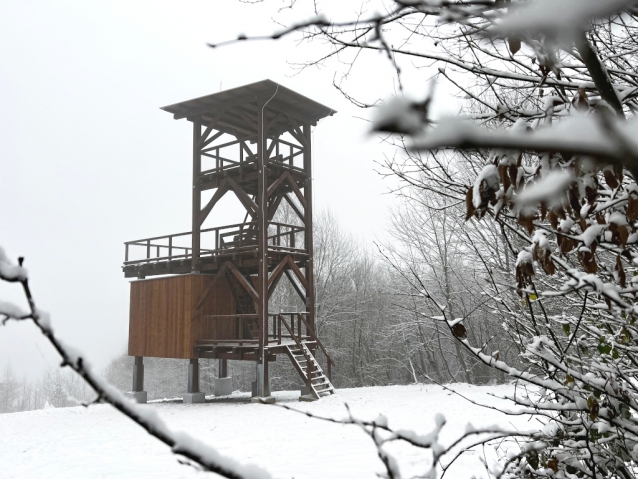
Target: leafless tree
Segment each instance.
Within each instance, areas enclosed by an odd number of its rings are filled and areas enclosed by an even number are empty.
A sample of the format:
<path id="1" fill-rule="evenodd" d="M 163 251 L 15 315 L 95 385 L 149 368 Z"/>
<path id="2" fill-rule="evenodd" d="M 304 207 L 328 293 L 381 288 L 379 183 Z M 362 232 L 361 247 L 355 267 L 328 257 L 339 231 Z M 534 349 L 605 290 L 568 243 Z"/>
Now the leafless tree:
<path id="1" fill-rule="evenodd" d="M 393 141 L 407 153 L 388 160 L 385 171 L 401 180 L 406 188 L 426 192 L 447 209 L 463 204 L 472 245 L 479 239 L 499 238 L 494 245 L 479 241 L 475 254 L 485 265 L 490 300 L 509 316 L 506 326 L 522 349 L 517 367 L 470 333 L 476 315 L 459 316 L 445 299 L 446 264 L 440 262 L 436 289 L 431 286 L 431 272 L 397 268 L 416 294 L 435 311 L 430 320 L 440 322 L 476 360 L 515 379 L 523 388 L 510 399 L 543 422 L 544 440 L 523 441 L 519 451 L 504 457 L 500 477 L 636 477 L 638 456 L 638 385 L 635 379 L 638 363 L 638 333 L 634 300 L 638 286 L 632 280 L 638 255 L 638 161 L 634 115 L 638 90 L 636 65 L 638 21 L 635 1 L 535 0 L 524 2 L 493 0 L 463 1 L 420 0 L 388 2 L 383 12 L 332 23 L 317 10 L 317 18 L 289 27 L 272 38 L 300 31 L 303 39 L 327 43 L 325 55 L 304 65 L 328 64 L 334 58 L 348 64 L 347 74 L 367 52 L 382 52 L 395 70 L 400 89 L 405 68 L 423 68 L 423 76 L 435 73 L 456 87 L 464 101 L 463 117 L 437 121 L 429 116 L 431 97 L 418 101 L 400 97 L 386 101 L 373 125 L 377 131 L 396 135 Z M 339 82 L 335 85 L 357 105 L 370 108 L 372 102 L 359 100 Z"/>

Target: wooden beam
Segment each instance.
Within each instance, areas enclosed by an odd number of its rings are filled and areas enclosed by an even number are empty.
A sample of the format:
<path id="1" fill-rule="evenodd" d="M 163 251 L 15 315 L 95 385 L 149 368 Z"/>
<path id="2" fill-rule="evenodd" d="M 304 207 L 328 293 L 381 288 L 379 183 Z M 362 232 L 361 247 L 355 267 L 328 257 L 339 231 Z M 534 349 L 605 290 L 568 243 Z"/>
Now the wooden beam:
<path id="1" fill-rule="evenodd" d="M 209 284 L 204 292 L 200 297 L 196 305 L 196 309 L 199 310 L 203 303 L 212 290 L 215 285 L 220 278 L 223 277 L 228 269 L 229 262 L 225 262 L 219 269 Z"/>
<path id="2" fill-rule="evenodd" d="M 304 196 L 301 192 L 296 182 L 292 177 L 288 171 L 287 171 L 283 174 L 287 175 L 287 178 L 289 183 L 296 195 L 305 210 L 307 209 L 307 204 L 306 200 Z"/>
<path id="3" fill-rule="evenodd" d="M 305 147 L 309 146 L 308 145 L 306 140 L 303 135 L 298 129 L 298 127 L 292 120 L 289 115 L 285 115 L 288 122 L 291 127 L 291 129 L 287 131 L 299 142 L 299 143 Z"/>
<path id="4" fill-rule="evenodd" d="M 277 136 L 272 138 L 271 139 L 271 143 L 267 150 L 266 157 L 269 159 L 271 156 L 272 152 L 275 148 L 279 141 L 279 136 Z"/>
<path id="5" fill-rule="evenodd" d="M 305 210 L 307 204 L 306 200 L 304 196 L 301 192 L 296 182 L 289 172 L 285 171 L 268 189 L 266 193 L 268 197 L 280 186 L 282 182 L 287 181 L 293 190 Z"/>
<path id="6" fill-rule="evenodd" d="M 268 217 L 269 221 L 272 220 L 283 198 L 281 195 L 276 197 L 274 201 L 273 200 L 268 208 Z"/>
<path id="7" fill-rule="evenodd" d="M 277 112 L 276 113 L 273 118 L 269 121 L 265 129 L 267 131 L 271 130 L 271 128 L 274 123 L 281 115 L 281 113 Z"/>
<path id="8" fill-rule="evenodd" d="M 291 199 L 287 193 L 283 197 L 285 198 L 293 210 L 304 223 L 305 225 L 305 216 L 299 209 L 292 199 Z"/>
<path id="9" fill-rule="evenodd" d="M 202 152 L 211 150 L 217 148 L 221 148 L 219 147 L 212 147 L 208 149 L 204 149 L 205 147 L 211 143 L 224 134 L 224 132 L 220 131 L 218 131 L 208 139 L 201 145 L 202 151 Z"/>
<path id="10" fill-rule="evenodd" d="M 286 176 L 287 172 L 284 172 L 275 182 L 271 184 L 271 186 L 267 188 L 266 196 L 267 198 L 271 196 L 272 194 L 286 178 Z"/>
<path id="11" fill-rule="evenodd" d="M 236 108 L 235 111 L 239 112 L 246 121 L 252 126 L 256 129 L 257 127 L 257 123 L 254 118 L 250 117 L 249 114 L 244 111 L 240 108 Z"/>
<path id="12" fill-rule="evenodd" d="M 304 303 L 306 302 L 306 295 L 305 293 L 300 287 L 290 271 L 291 270 L 285 270 L 284 273 L 286 275 L 293 287 Z"/>
<path id="13" fill-rule="evenodd" d="M 256 204 L 246 193 L 241 187 L 241 186 L 237 184 L 233 178 L 229 176 L 226 180 L 244 206 L 248 212 L 252 217 L 256 217 L 258 212 L 258 208 Z"/>
<path id="14" fill-rule="evenodd" d="M 229 188 L 226 181 L 224 180 L 207 204 L 204 209 L 202 209 L 199 215 L 199 224 L 201 228 L 201 226 L 217 202 L 229 191 Z"/>
<path id="15" fill-rule="evenodd" d="M 254 301 L 259 301 L 259 295 L 250 283 L 237 268 L 234 264 L 228 261 L 223 264 L 228 264 L 229 269 L 235 276 L 240 283 L 244 288 L 250 295 Z"/>
<path id="16" fill-rule="evenodd" d="M 290 255 L 286 255 L 283 260 L 279 263 L 270 275 L 268 281 L 268 285 L 269 291 L 272 284 L 279 278 L 282 273 L 284 269 L 292 259 Z"/>
<path id="17" fill-rule="evenodd" d="M 203 144 L 208 138 L 215 125 L 221 116 L 224 112 L 223 110 L 215 114 L 213 118 L 208 122 L 208 125 L 204 133 L 200 138 L 197 144 L 200 148 L 204 146 Z"/>
<path id="18" fill-rule="evenodd" d="M 308 282 L 299 268 L 291 258 L 290 265 L 290 269 L 293 271 L 300 281 L 305 289 L 308 290 Z"/>
<path id="19" fill-rule="evenodd" d="M 201 189 L 199 183 L 199 177 L 201 173 L 201 154 L 200 149 L 197 145 L 199 144 L 201 137 L 201 124 L 199 120 L 193 121 L 193 152 L 192 199 L 192 213 L 191 217 L 192 221 L 191 238 L 192 253 L 191 256 L 191 271 L 198 272 L 200 267 L 199 263 L 200 253 L 200 229 L 199 216 L 201 208 Z"/>
<path id="20" fill-rule="evenodd" d="M 255 155 L 246 144 L 244 140 L 241 140 L 240 142 L 241 146 L 244 150 L 249 156 L 255 156 Z"/>

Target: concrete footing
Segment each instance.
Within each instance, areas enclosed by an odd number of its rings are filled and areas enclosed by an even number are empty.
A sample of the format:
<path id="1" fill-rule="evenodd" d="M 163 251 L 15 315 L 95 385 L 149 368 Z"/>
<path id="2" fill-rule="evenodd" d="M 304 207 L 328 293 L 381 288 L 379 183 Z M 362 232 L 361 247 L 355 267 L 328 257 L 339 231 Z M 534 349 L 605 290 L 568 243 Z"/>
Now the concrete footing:
<path id="1" fill-rule="evenodd" d="M 300 395 L 302 396 L 311 394 L 310 393 L 310 391 L 308 387 L 304 385 L 305 386 L 301 386 L 300 391 Z"/>
<path id="2" fill-rule="evenodd" d="M 276 402 L 276 398 L 272 396 L 268 396 L 264 397 L 252 397 L 251 399 L 251 403 L 259 403 L 263 404 L 264 403 L 269 404 L 273 404 Z"/>
<path id="3" fill-rule="evenodd" d="M 205 394 L 202 392 L 199 392 L 195 393 L 185 393 L 183 397 L 183 403 L 187 404 L 198 403 L 204 403 L 205 401 Z"/>
<path id="4" fill-rule="evenodd" d="M 222 378 L 216 378 L 214 384 L 214 396 L 226 396 L 232 394 L 233 389 L 232 388 L 232 377 L 224 377 Z"/>
<path id="5" fill-rule="evenodd" d="M 253 381 L 252 384 L 252 397 L 256 397 L 258 396 L 257 385 L 257 381 Z M 266 389 L 265 387 L 265 392 L 267 396 L 270 396 L 270 382 L 269 380 Z"/>
<path id="6" fill-rule="evenodd" d="M 127 391 L 126 396 L 134 400 L 138 403 L 147 403 L 147 392 L 145 391 L 134 391 L 132 392 L 128 392 Z"/>

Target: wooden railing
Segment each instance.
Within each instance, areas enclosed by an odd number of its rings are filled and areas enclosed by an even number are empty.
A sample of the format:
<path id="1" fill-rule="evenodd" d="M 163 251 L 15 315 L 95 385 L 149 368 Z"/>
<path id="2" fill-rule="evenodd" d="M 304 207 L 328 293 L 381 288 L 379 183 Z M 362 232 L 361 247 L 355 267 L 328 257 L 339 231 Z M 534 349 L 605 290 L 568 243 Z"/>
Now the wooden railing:
<path id="1" fill-rule="evenodd" d="M 160 236 L 125 242 L 125 258 L 124 265 L 130 265 L 177 260 L 186 260 L 192 258 L 192 247 L 186 245 L 192 244 L 192 232 L 184 232 L 175 234 Z M 228 254 L 230 249 L 235 253 L 246 251 L 253 251 L 257 249 L 257 222 L 245 222 L 237 224 L 212 228 L 202 229 L 200 233 L 201 242 L 200 255 L 203 258 L 223 254 Z M 300 226 L 274 222 L 270 222 L 267 238 L 269 249 L 285 252 L 297 252 L 302 250 L 304 227 Z M 132 255 L 138 257 L 133 260 Z"/>
<path id="2" fill-rule="evenodd" d="M 332 382 L 332 366 L 335 365 L 334 361 L 328 353 L 324 346 L 316 335 L 313 328 L 311 328 L 304 316 L 308 316 L 307 312 L 283 312 L 276 315 L 276 319 L 273 323 L 273 333 L 277 332 L 280 345 L 282 337 L 281 328 L 282 324 L 289 333 L 289 337 L 295 341 L 300 348 L 303 341 L 314 341 L 325 357 L 327 369 L 327 376 Z M 290 324 L 286 321 L 285 316 L 290 316 Z M 296 318 L 297 331 L 295 334 L 295 316 Z M 304 333 L 305 326 L 305 335 Z"/>
<path id="3" fill-rule="evenodd" d="M 293 340 L 300 348 L 302 343 L 309 341 L 314 342 L 325 356 L 328 378 L 332 381 L 332 367 L 335 363 L 307 321 L 308 312 L 283 312 L 268 315 L 268 319 L 266 345 L 281 345 L 284 340 Z M 251 329 L 259 315 L 254 314 L 214 315 L 201 315 L 194 317 L 192 321 L 206 321 L 235 318 L 236 320 L 235 326 L 236 338 L 226 339 L 211 339 L 211 343 L 218 344 L 250 345 L 259 346 L 259 336 L 246 338 L 246 331 Z"/>
<path id="4" fill-rule="evenodd" d="M 257 155 L 250 151 L 243 140 L 233 140 L 224 143 L 210 146 L 207 142 L 200 151 L 202 156 L 210 158 L 215 162 L 215 167 L 202 171 L 201 174 L 204 179 L 206 176 L 215 175 L 233 169 L 241 169 L 249 167 L 255 167 L 257 164 Z M 295 159 L 303 155 L 303 148 L 299 146 L 281 139 L 278 139 L 275 145 L 271 143 L 268 149 L 269 158 L 265 162 L 294 171 L 304 172 L 303 168 L 295 165 Z M 238 147 L 238 151 L 234 152 L 226 150 L 232 147 Z M 286 149 L 288 149 L 287 153 L 282 152 Z M 227 156 L 233 156 L 232 159 Z"/>

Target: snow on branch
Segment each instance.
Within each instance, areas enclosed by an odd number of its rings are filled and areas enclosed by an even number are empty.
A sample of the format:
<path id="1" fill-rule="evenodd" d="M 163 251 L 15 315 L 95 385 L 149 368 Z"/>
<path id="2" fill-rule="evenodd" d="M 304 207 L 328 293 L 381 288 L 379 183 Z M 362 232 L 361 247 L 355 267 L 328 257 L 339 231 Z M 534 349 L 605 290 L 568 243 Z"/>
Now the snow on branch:
<path id="1" fill-rule="evenodd" d="M 554 38 L 572 39 L 575 31 L 588 29 L 591 21 L 625 11 L 637 5 L 636 0 L 537 0 L 529 2 L 521 2 L 513 5 L 491 32 L 504 36 L 515 35 L 536 35 L 541 34 L 550 35 Z"/>
<path id="2" fill-rule="evenodd" d="M 528 150 L 540 152 L 554 152 L 575 155 L 584 155 L 595 156 L 614 161 L 623 161 L 628 147 L 638 151 L 638 124 L 634 122 L 620 123 L 611 119 L 605 122 L 598 116 L 576 114 L 549 128 L 539 128 L 532 132 L 520 129 L 490 130 L 483 128 L 470 121 L 456 118 L 445 118 L 431 131 L 421 137 L 416 138 L 413 145 L 414 150 L 424 151 L 442 148 L 468 149 L 485 148 L 497 148 L 515 150 Z M 609 135 L 609 129 L 613 129 L 621 141 Z"/>
<path id="3" fill-rule="evenodd" d="M 485 445 L 501 439 L 518 437 L 525 438 L 547 439 L 545 435 L 536 431 L 522 431 L 510 429 L 505 429 L 497 425 L 481 428 L 474 428 L 468 423 L 464 433 L 455 438 L 451 443 L 445 445 L 440 443 L 439 436 L 446 423 L 446 418 L 441 414 L 435 414 L 435 428 L 427 434 L 420 434 L 408 429 L 394 429 L 389 426 L 388 419 L 381 413 L 376 420 L 364 420 L 354 416 L 348 404 L 344 403 L 348 416 L 344 418 L 336 418 L 321 416 L 294 408 L 284 404 L 274 404 L 273 406 L 304 415 L 311 418 L 336 424 L 359 426 L 372 440 L 377 449 L 377 453 L 386 470 L 386 477 L 390 479 L 398 479 L 402 477 L 398 463 L 394 457 L 390 455 L 385 446 L 394 442 L 404 442 L 414 447 L 431 451 L 432 459 L 429 468 L 421 477 L 437 479 L 439 468 L 442 472 L 441 479 L 456 460 L 474 447 Z M 472 437 L 479 437 L 469 443 L 465 440 Z"/>
<path id="4" fill-rule="evenodd" d="M 0 316 L 5 324 L 8 320 L 31 320 L 52 345 L 61 357 L 63 366 L 69 367 L 79 375 L 97 394 L 96 402 L 105 402 L 110 404 L 153 436 L 168 446 L 174 454 L 187 458 L 191 463 L 196 464 L 204 470 L 216 473 L 230 479 L 270 479 L 270 474 L 259 466 L 241 464 L 235 460 L 222 455 L 213 448 L 182 432 L 172 432 L 151 408 L 141 406 L 125 396 L 113 386 L 93 372 L 92 368 L 81 352 L 62 342 L 55 334 L 50 322 L 49 315 L 37 308 L 29 287 L 27 271 L 22 267 L 23 259 L 21 257 L 18 266 L 12 264 L 0 247 L 0 271 L 2 280 L 21 283 L 30 311 L 26 312 L 15 306 L 4 302 L 0 302 Z"/>

